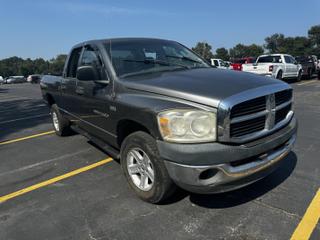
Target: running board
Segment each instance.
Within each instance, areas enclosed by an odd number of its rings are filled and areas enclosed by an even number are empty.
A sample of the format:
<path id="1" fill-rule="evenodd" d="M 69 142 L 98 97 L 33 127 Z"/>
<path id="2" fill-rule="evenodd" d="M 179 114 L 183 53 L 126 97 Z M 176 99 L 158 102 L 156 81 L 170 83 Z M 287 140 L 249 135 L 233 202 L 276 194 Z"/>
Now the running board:
<path id="1" fill-rule="evenodd" d="M 116 159 L 120 159 L 120 151 L 111 146 L 106 143 L 98 138 L 91 135 L 87 132 L 75 125 L 71 125 L 71 129 L 76 132 L 82 135 L 92 142 L 100 148 L 109 154 L 112 158 Z"/>

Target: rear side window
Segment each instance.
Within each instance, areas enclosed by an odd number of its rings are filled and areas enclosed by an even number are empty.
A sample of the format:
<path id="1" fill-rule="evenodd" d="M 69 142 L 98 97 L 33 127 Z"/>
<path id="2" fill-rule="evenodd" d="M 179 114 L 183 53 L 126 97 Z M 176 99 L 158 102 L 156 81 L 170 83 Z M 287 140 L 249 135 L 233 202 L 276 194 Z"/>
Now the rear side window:
<path id="1" fill-rule="evenodd" d="M 219 66 L 219 64 L 217 60 L 214 60 L 214 64 L 215 66 Z"/>
<path id="2" fill-rule="evenodd" d="M 279 56 L 262 56 L 264 57 L 259 57 L 258 59 L 258 63 L 280 63 L 281 61 L 281 57 Z"/>
<path id="3" fill-rule="evenodd" d="M 72 51 L 69 61 L 67 71 L 67 77 L 71 78 L 75 78 L 76 76 L 77 69 L 80 56 L 82 49 L 83 48 L 77 48 Z"/>

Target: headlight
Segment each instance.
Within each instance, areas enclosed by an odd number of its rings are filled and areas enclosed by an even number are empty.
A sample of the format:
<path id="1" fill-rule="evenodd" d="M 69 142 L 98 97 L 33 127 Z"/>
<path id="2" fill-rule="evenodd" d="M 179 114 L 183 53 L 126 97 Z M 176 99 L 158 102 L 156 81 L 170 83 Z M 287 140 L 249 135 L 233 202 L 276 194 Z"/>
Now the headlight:
<path id="1" fill-rule="evenodd" d="M 169 110 L 158 114 L 158 122 L 160 131 L 164 140 L 172 142 L 190 143 L 201 142 L 208 142 L 216 140 L 216 113 L 204 111 L 196 110 Z"/>

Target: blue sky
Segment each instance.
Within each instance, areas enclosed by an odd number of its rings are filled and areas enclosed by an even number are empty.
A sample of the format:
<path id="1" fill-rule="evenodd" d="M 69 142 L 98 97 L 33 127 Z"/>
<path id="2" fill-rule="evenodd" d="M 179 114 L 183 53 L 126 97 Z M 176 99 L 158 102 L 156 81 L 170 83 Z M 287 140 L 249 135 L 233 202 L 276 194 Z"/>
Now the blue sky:
<path id="1" fill-rule="evenodd" d="M 320 0 L 269 0 L 265 1 L 251 0 L 238 0 L 216 1 L 211 0 L 175 1 L 161 0 L 156 1 L 146 0 L 86 0 L 0 0 L 0 59 L 16 55 L 25 58 L 32 58 L 41 57 L 49 59 L 60 53 L 67 53 L 73 44 L 90 39 L 117 37 L 156 37 L 176 40 L 190 47 L 194 46 L 199 41 L 206 41 L 212 45 L 214 50 L 219 47 L 232 47 L 238 43 L 249 44 L 254 43 L 263 44 L 265 37 L 278 32 L 283 33 L 287 36 L 307 35 L 307 30 L 313 25 L 320 24 Z"/>

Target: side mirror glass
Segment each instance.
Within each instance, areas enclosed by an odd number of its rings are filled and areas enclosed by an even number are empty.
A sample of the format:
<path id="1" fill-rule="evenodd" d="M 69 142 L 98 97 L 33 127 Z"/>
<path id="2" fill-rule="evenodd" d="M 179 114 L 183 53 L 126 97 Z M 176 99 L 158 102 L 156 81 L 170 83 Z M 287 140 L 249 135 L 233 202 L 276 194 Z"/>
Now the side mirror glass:
<path id="1" fill-rule="evenodd" d="M 98 74 L 98 72 L 91 66 L 82 66 L 77 69 L 76 79 L 77 78 L 78 80 L 87 81 L 94 81 L 99 79 Z"/>

